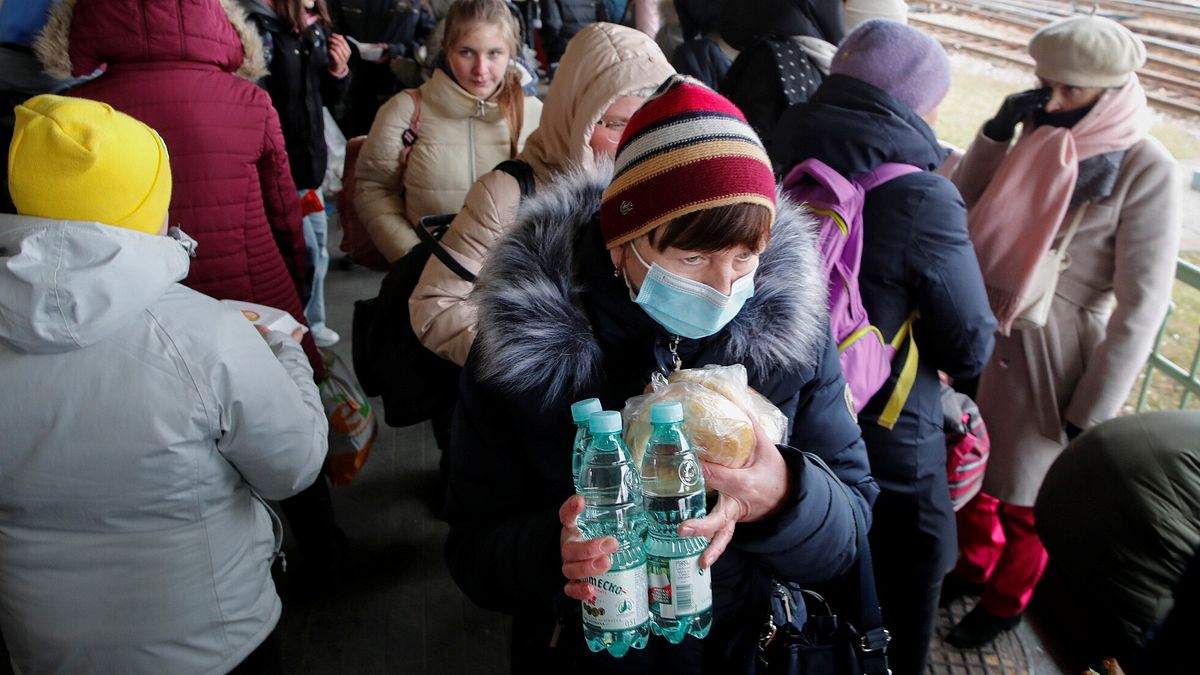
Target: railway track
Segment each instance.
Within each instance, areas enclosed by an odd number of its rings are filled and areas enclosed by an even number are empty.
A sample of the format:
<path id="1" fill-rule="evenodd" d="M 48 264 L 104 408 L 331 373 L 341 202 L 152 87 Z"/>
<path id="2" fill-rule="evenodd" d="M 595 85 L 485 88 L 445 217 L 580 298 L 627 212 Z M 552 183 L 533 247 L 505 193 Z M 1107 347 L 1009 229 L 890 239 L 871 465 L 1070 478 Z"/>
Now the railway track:
<path id="1" fill-rule="evenodd" d="M 956 49 L 1032 69 L 1033 63 L 1026 51 L 1028 39 L 1036 29 L 1070 13 L 1068 5 L 1054 2 L 1032 3 L 1019 0 L 938 0 L 929 5 L 930 13 L 909 12 L 909 21 L 936 36 L 947 49 Z M 1139 35 L 1148 45 L 1148 62 L 1138 73 L 1151 105 L 1157 109 L 1177 114 L 1200 116 L 1200 46 L 1144 35 Z M 1118 0 L 1123 5 L 1164 5 L 1160 2 L 1144 3 L 1131 0 Z M 1200 22 L 1200 9 L 1195 9 L 1196 20 Z"/>

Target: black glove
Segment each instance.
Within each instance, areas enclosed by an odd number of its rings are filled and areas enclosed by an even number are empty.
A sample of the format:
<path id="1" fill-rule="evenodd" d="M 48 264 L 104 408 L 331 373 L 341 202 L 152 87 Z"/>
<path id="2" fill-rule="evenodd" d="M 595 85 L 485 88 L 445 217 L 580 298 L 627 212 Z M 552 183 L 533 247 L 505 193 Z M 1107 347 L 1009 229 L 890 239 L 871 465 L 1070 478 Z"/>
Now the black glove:
<path id="1" fill-rule="evenodd" d="M 1012 139 L 1016 125 L 1049 100 L 1052 91 L 1047 87 L 1012 94 L 1006 97 L 995 116 L 984 124 L 982 131 L 985 136 L 995 141 L 1005 142 Z"/>

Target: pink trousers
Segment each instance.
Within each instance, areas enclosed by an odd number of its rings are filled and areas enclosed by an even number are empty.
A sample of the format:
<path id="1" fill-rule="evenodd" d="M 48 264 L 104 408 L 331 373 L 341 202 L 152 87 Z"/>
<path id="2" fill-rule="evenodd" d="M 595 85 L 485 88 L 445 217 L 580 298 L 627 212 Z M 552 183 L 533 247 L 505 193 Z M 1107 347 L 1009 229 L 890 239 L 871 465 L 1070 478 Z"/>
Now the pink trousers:
<path id="1" fill-rule="evenodd" d="M 960 555 L 954 573 L 965 581 L 985 584 L 980 603 L 988 612 L 1000 617 L 1011 617 L 1021 614 L 1027 606 L 1049 558 L 1036 533 L 1032 508 L 1010 505 L 981 491 L 956 514 Z"/>

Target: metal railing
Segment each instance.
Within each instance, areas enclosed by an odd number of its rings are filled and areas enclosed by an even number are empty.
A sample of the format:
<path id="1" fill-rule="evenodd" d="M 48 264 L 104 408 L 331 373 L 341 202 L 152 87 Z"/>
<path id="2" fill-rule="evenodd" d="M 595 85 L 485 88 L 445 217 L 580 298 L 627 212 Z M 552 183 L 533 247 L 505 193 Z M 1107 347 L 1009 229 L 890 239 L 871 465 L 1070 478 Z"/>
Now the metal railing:
<path id="1" fill-rule="evenodd" d="M 1145 373 L 1136 406 L 1136 412 L 1141 412 L 1145 409 L 1147 397 L 1155 371 L 1161 371 L 1182 386 L 1184 390 L 1178 408 L 1182 409 L 1186 408 L 1193 394 L 1200 395 L 1200 381 L 1197 377 L 1197 372 L 1200 367 L 1200 345 L 1197 346 L 1192 358 L 1190 368 L 1186 369 L 1163 355 L 1160 351 L 1161 344 L 1166 332 L 1168 322 L 1175 309 L 1175 303 L 1172 302 L 1156 336 L 1153 349 L 1147 363 Z M 1182 260 L 1177 260 L 1176 281 L 1200 291 L 1200 267 Z"/>

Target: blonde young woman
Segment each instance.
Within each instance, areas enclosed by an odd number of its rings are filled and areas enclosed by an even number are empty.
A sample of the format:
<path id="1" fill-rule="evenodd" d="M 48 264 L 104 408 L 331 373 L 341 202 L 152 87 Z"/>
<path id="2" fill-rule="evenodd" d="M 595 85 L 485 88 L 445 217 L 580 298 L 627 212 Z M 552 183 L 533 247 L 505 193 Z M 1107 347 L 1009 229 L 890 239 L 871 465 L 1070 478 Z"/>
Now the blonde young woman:
<path id="1" fill-rule="evenodd" d="M 573 169 L 591 172 L 599 161 L 612 158 L 628 119 L 654 89 L 674 71 L 654 41 L 640 31 L 608 23 L 593 23 L 574 36 L 568 45 L 556 75 L 546 95 L 545 108 L 539 128 L 533 132 L 518 159 L 529 163 L 538 189 Z M 474 284 L 458 277 L 436 258 L 431 258 L 409 302 L 414 331 L 428 349 L 461 366 L 465 361 L 476 333 L 474 309 L 466 300 Z M 477 273 L 495 242 L 514 225 L 521 194 L 516 179 L 502 171 L 491 171 L 472 186 L 464 205 L 441 242 L 468 269 Z"/>
<path id="2" fill-rule="evenodd" d="M 420 88 L 420 127 L 405 166 L 400 161 L 406 131 L 410 128 L 416 105 L 410 93 L 398 93 L 379 110 L 358 159 L 355 205 L 373 242 L 389 262 L 399 259 L 419 241 L 413 228 L 422 216 L 458 212 L 472 183 L 497 164 L 515 156 L 539 121 L 541 102 L 522 93 L 520 71 L 514 59 L 520 38 L 518 22 L 502 0 L 457 0 L 447 13 L 442 48 L 443 62 Z"/>

